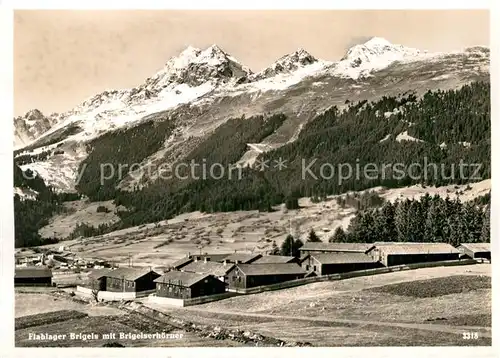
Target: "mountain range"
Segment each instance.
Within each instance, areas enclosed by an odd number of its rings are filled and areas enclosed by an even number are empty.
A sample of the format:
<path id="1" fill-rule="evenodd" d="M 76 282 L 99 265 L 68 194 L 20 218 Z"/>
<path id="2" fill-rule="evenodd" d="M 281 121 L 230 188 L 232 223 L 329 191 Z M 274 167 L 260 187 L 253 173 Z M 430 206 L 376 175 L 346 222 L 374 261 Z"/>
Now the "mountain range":
<path id="1" fill-rule="evenodd" d="M 156 116 L 175 118 L 175 129 L 165 141 L 165 146 L 158 152 L 164 157 L 178 158 L 194 149 L 196 140 L 188 142 L 189 138 L 202 138 L 230 118 L 263 114 L 283 113 L 288 116 L 283 125 L 259 144 L 261 149 L 277 148 L 297 137 L 303 125 L 313 117 L 334 105 L 343 107 L 346 101 L 370 100 L 388 95 L 414 91 L 421 94 L 430 89 L 445 89 L 456 88 L 471 81 L 489 79 L 489 48 L 476 47 L 450 53 L 431 53 L 391 43 L 384 39 L 375 37 L 365 43 L 351 47 L 340 61 L 332 62 L 317 59 L 302 48 L 283 57 L 256 74 L 215 44 L 205 49 L 188 47 L 176 57 L 169 59 L 163 68 L 137 87 L 123 90 L 107 90 L 93 96 L 67 112 L 45 116 L 36 109 L 14 119 L 15 155 L 23 170 L 29 168 L 36 172 L 53 187 L 62 191 L 74 191 L 78 166 L 88 155 L 88 143 L 111 131 L 130 128 Z M 252 162 L 259 153 L 250 147 L 242 162 Z"/>

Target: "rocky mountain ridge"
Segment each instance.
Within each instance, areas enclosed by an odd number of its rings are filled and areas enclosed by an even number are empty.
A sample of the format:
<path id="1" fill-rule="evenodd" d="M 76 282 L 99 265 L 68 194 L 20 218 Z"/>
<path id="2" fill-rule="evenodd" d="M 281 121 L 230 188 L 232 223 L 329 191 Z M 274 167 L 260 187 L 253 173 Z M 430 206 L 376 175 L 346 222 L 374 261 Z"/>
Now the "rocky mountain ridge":
<path id="1" fill-rule="evenodd" d="M 30 156 L 59 148 L 59 152 L 48 155 L 41 160 L 34 158 L 29 164 L 23 164 L 22 169 L 31 168 L 59 190 L 73 190 L 79 164 L 87 157 L 86 144 L 113 130 L 130 128 L 147 120 L 175 119 L 175 130 L 165 141 L 164 148 L 153 156 L 152 160 L 178 160 L 194 149 L 208 134 L 230 118 L 262 114 L 285 113 L 288 118 L 279 129 L 259 143 L 255 143 L 242 158 L 244 162 L 251 162 L 259 153 L 254 147 L 272 149 L 294 140 L 306 122 L 332 105 L 345 106 L 345 101 L 368 100 L 410 91 L 421 94 L 430 89 L 445 89 L 456 88 L 471 81 L 489 79 L 489 48 L 477 47 L 458 52 L 432 54 L 398 45 L 394 45 L 380 38 L 374 38 L 366 43 L 352 47 L 339 62 L 330 62 L 317 59 L 302 48 L 281 58 L 264 70 L 256 74 L 214 44 L 205 50 L 189 47 L 178 56 L 171 58 L 163 68 L 140 85 L 131 89 L 102 91 L 66 113 L 45 117 L 38 111 L 33 111 L 40 122 L 39 130 L 35 131 L 34 121 L 25 116 L 18 119 L 15 130 L 17 151 L 16 156 Z"/>
<path id="2" fill-rule="evenodd" d="M 86 139 L 104 131 L 108 128 L 111 130 L 136 121 L 145 115 L 177 106 L 184 103 L 192 103 L 210 94 L 218 96 L 229 95 L 243 91 L 255 91 L 282 90 L 306 77 L 322 74 L 328 74 L 348 78 L 358 79 L 369 75 L 372 71 L 381 69 L 396 61 L 418 57 L 421 51 L 398 45 L 393 45 L 385 39 L 374 38 L 363 44 L 352 47 L 338 63 L 316 59 L 303 48 L 282 57 L 265 69 L 255 74 L 215 44 L 203 50 L 189 46 L 177 56 L 168 60 L 164 67 L 139 86 L 121 90 L 106 90 L 93 96 L 67 112 L 45 116 L 35 109 L 15 119 L 15 148 L 20 149 L 46 133 L 50 133 L 72 122 L 81 122 L 81 127 L 87 132 Z M 32 122 L 30 112 L 37 112 L 37 120 Z"/>

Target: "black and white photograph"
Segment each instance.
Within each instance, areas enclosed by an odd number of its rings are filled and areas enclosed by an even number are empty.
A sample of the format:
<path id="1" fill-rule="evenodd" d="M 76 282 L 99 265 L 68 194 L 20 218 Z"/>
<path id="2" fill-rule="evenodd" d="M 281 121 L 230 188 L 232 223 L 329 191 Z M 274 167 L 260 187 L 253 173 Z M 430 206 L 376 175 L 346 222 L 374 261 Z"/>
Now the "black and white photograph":
<path id="1" fill-rule="evenodd" d="M 98 348 L 289 347 L 492 347 L 492 201 L 492 130 L 490 70 L 490 11 L 486 9 L 395 10 L 341 9 L 222 10 L 124 9 L 15 9 L 13 13 L 13 123 L 5 128 L 13 132 L 6 166 L 13 167 L 13 226 L 12 237 L 1 237 L 13 247 L 14 265 L 9 265 L 8 290 L 13 291 L 14 347 Z"/>

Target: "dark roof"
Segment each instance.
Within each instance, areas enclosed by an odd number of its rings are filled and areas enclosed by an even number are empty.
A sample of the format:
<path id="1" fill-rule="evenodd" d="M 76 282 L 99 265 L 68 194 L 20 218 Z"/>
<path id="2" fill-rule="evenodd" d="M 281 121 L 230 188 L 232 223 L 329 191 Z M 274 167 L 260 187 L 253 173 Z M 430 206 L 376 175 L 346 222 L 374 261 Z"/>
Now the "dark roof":
<path id="1" fill-rule="evenodd" d="M 194 259 L 195 257 L 201 260 L 205 259 L 205 258 L 209 259 L 209 261 L 221 262 L 230 254 L 227 253 L 223 254 L 213 254 L 191 255 Z"/>
<path id="2" fill-rule="evenodd" d="M 279 275 L 288 274 L 306 274 L 306 271 L 302 267 L 295 263 L 271 263 L 267 264 L 240 264 L 236 266 L 246 275 L 249 276 Z"/>
<path id="3" fill-rule="evenodd" d="M 322 264 L 339 264 L 360 263 L 373 263 L 374 259 L 370 256 L 366 254 L 357 252 L 343 252 L 341 253 L 331 253 L 313 254 L 310 256 L 317 261 Z"/>
<path id="4" fill-rule="evenodd" d="M 111 269 L 107 268 L 103 268 L 101 269 L 94 269 L 90 271 L 89 270 L 88 276 L 89 278 L 94 279 L 98 279 L 105 276 Z"/>
<path id="5" fill-rule="evenodd" d="M 276 263 L 288 263 L 292 262 L 297 259 L 293 256 L 289 256 L 271 255 L 266 255 L 252 262 L 252 264 Z"/>
<path id="6" fill-rule="evenodd" d="M 303 246 L 298 249 L 301 251 L 320 251 L 343 252 L 360 252 L 364 253 L 371 249 L 375 245 L 368 243 L 335 243 L 313 242 L 306 242 Z"/>
<path id="7" fill-rule="evenodd" d="M 155 266 L 153 270 L 156 272 L 160 273 L 161 272 L 166 272 L 170 270 L 171 268 L 171 266 Z"/>
<path id="8" fill-rule="evenodd" d="M 478 252 L 490 252 L 491 250 L 491 248 L 490 243 L 462 243 L 459 248 L 461 247 L 465 249 L 475 253 Z"/>
<path id="9" fill-rule="evenodd" d="M 247 263 L 254 261 L 262 256 L 261 254 L 240 253 L 235 253 L 227 256 L 224 258 L 229 262 L 235 262 L 237 261 L 244 264 Z"/>
<path id="10" fill-rule="evenodd" d="M 122 268 L 118 268 L 113 270 L 109 270 L 95 277 L 97 279 L 104 276 L 106 277 L 110 277 L 124 279 L 130 281 L 134 281 L 144 276 L 153 270 L 151 270 L 148 268 L 139 268 L 126 267 Z M 153 271 L 157 276 L 161 275 Z"/>
<path id="11" fill-rule="evenodd" d="M 224 259 L 229 255 L 231 255 L 227 253 L 225 254 L 210 254 L 204 253 L 206 254 L 195 254 L 193 255 L 191 254 L 176 261 L 169 266 L 174 268 L 179 269 L 186 265 L 195 260 L 195 259 L 200 260 L 208 259 L 208 261 L 223 262 Z"/>
<path id="12" fill-rule="evenodd" d="M 170 266 L 174 268 L 178 268 L 182 267 L 186 265 L 192 261 L 193 261 L 193 258 L 189 256 L 180 259 L 172 263 Z"/>
<path id="13" fill-rule="evenodd" d="M 381 243 L 375 243 L 375 247 L 385 254 L 398 254 L 402 255 L 407 254 L 427 254 L 456 253 L 460 252 L 450 244 L 442 243 L 426 243 L 396 242 L 383 242 L 385 243 L 379 242 Z"/>
<path id="14" fill-rule="evenodd" d="M 227 272 L 231 270 L 234 264 L 225 264 L 217 262 L 211 261 L 203 262 L 205 261 L 194 261 L 185 266 L 181 268 L 182 271 L 191 272 L 201 273 L 206 274 L 211 274 L 215 276 L 223 276 L 227 274 Z"/>
<path id="15" fill-rule="evenodd" d="M 202 280 L 212 276 L 208 274 L 202 274 L 190 272 L 176 271 L 170 271 L 161 276 L 154 280 L 154 282 L 159 283 L 169 283 L 185 287 L 190 287 Z"/>
<path id="16" fill-rule="evenodd" d="M 16 267 L 15 270 L 15 278 L 35 278 L 52 277 L 52 272 L 49 268 L 41 266 L 29 266 L 27 267 Z"/>

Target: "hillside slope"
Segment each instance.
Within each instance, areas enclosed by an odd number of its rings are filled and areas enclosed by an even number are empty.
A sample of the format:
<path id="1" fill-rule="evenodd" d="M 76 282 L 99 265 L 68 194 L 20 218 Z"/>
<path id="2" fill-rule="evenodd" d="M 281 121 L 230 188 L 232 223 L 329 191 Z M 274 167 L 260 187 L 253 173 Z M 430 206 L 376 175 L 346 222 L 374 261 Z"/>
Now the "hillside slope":
<path id="1" fill-rule="evenodd" d="M 274 206 L 284 203 L 291 209 L 298 209 L 298 198 L 308 197 L 317 202 L 328 196 L 377 187 L 402 188 L 418 184 L 426 186 L 464 185 L 489 179 L 491 150 L 489 64 L 489 48 L 477 47 L 453 53 L 431 53 L 392 44 L 383 39 L 375 38 L 351 48 L 339 62 L 319 60 L 303 49 L 284 56 L 263 71 L 254 73 L 216 45 L 203 50 L 190 47 L 166 63 L 164 67 L 137 87 L 123 90 L 108 90 L 94 96 L 67 112 L 46 117 L 37 110 L 15 120 L 15 130 L 18 141 L 13 160 L 20 171 L 32 171 L 50 188 L 48 196 L 39 196 L 34 192 L 16 185 L 16 214 L 22 213 L 34 223 L 26 226 L 35 231 L 46 225 L 54 209 L 38 210 L 38 205 L 57 205 L 59 212 L 69 205 L 60 205 L 65 200 L 83 197 L 95 202 L 113 201 L 113 206 L 121 208 L 110 221 L 102 221 L 100 228 L 81 228 L 86 232 L 95 235 L 172 218 L 184 213 L 200 211 L 205 213 L 255 210 L 272 213 Z M 368 166 L 375 165 L 372 175 L 345 175 L 342 170 Z M 433 173 L 422 172 L 429 164 L 438 168 Z M 465 161 L 470 166 L 464 172 L 457 164 Z M 50 231 L 57 232 L 57 223 L 52 220 Z M 200 175 L 192 166 L 211 172 Z M 420 168 L 415 178 L 412 165 Z M 23 218 L 15 226 L 22 226 Z"/>

